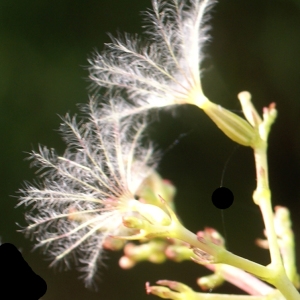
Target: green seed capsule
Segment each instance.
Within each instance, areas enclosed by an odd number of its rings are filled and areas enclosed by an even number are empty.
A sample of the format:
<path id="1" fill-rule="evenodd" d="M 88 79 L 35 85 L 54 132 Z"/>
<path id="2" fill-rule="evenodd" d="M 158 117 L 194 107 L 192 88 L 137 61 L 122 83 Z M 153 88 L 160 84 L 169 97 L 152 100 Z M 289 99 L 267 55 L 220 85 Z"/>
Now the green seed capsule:
<path id="1" fill-rule="evenodd" d="M 241 145 L 253 147 L 258 140 L 259 136 L 258 131 L 253 128 L 247 121 L 235 114 L 226 109 L 221 106 L 209 101 L 206 105 L 202 108 L 204 111 L 221 130 L 231 139 Z"/>

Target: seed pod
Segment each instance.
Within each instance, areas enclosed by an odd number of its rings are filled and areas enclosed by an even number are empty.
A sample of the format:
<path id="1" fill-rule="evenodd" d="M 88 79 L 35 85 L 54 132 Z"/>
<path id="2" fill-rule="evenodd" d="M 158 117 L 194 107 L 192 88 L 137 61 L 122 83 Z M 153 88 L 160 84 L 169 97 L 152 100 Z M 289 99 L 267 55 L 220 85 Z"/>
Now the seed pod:
<path id="1" fill-rule="evenodd" d="M 259 137 L 258 131 L 253 128 L 247 121 L 242 118 L 219 105 L 216 105 L 215 103 L 208 101 L 202 108 L 204 111 L 221 130 L 231 139 L 239 144 L 252 147 L 258 141 Z"/>

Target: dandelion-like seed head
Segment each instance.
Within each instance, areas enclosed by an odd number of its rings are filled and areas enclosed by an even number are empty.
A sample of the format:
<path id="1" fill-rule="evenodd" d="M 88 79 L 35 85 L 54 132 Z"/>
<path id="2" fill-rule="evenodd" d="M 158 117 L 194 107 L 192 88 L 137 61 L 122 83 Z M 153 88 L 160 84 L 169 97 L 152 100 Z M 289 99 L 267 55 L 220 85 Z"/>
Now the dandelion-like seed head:
<path id="1" fill-rule="evenodd" d="M 147 40 L 142 40 L 138 37 L 126 34 L 117 38 L 111 37 L 112 42 L 107 44 L 104 52 L 96 55 L 90 59 L 90 77 L 96 87 L 103 87 L 113 94 L 117 92 L 124 91 L 135 105 L 129 109 L 121 112 L 123 116 L 138 113 L 153 108 L 186 103 L 195 104 L 201 107 L 207 100 L 202 91 L 200 78 L 201 63 L 204 57 L 203 48 L 209 38 L 207 33 L 209 28 L 207 24 L 209 10 L 216 1 L 210 0 L 192 0 L 188 3 L 183 0 L 173 0 L 169 1 L 159 0 L 152 0 L 153 10 L 145 12 L 146 19 L 145 32 Z"/>
<path id="2" fill-rule="evenodd" d="M 112 42 L 107 45 L 104 53 L 96 54 L 90 61 L 90 77 L 93 82 L 93 86 L 105 88 L 112 95 L 120 93 L 126 94 L 133 104 L 130 108 L 122 111 L 120 117 L 140 113 L 144 113 L 153 108 L 169 107 L 174 105 L 189 104 L 195 105 L 202 109 L 223 132 L 232 140 L 242 145 L 254 147 L 260 142 L 257 128 L 253 128 L 253 122 L 257 125 L 262 121 L 256 112 L 253 118 L 254 107 L 251 103 L 249 96 L 243 94 L 241 100 L 245 116 L 250 118 L 250 123 L 233 113 L 212 102 L 204 95 L 201 83 L 201 65 L 204 58 L 204 47 L 209 38 L 207 22 L 210 16 L 209 11 L 216 2 L 215 0 L 152 0 L 153 10 L 145 12 L 147 24 L 145 28 L 146 41 L 126 33 L 124 37 L 112 38 Z"/>
<path id="3" fill-rule="evenodd" d="M 121 108 L 112 101 L 109 105 L 100 108 L 96 99 L 91 99 L 89 105 L 84 108 L 88 118 L 79 122 L 68 115 L 63 119 L 61 129 L 67 148 L 64 155 L 60 156 L 52 149 L 40 147 L 38 152 L 32 151 L 30 158 L 37 169 L 41 180 L 38 185 L 26 184 L 25 188 L 21 190 L 22 196 L 19 204 L 30 205 L 31 209 L 25 216 L 30 225 L 23 230 L 28 233 L 32 233 L 38 242 L 36 247 L 45 246 L 49 255 L 54 258 L 53 264 L 63 259 L 68 264 L 71 253 L 81 263 L 85 281 L 88 286 L 97 272 L 98 266 L 103 257 L 103 246 L 105 239 L 112 235 L 131 235 L 135 230 L 127 228 L 122 223 L 122 218 L 138 214 L 132 210 L 132 201 L 136 201 L 134 197 L 144 180 L 149 176 L 156 166 L 158 156 L 151 144 L 146 145 L 142 138 L 147 123 L 143 121 L 132 123 L 130 118 L 111 118 L 109 122 L 102 122 L 103 115 L 108 113 L 112 116 L 118 113 Z"/>

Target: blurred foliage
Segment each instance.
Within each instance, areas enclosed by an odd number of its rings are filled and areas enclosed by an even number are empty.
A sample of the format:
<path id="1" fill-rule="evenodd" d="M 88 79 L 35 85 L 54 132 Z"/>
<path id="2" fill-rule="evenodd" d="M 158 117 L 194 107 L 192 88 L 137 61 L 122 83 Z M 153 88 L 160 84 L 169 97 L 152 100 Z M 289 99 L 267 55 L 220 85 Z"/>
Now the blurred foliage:
<path id="1" fill-rule="evenodd" d="M 152 283 L 160 278 L 181 281 L 195 288 L 196 276 L 209 273 L 197 265 L 168 263 L 158 266 L 144 263 L 128 271 L 119 270 L 117 263 L 118 253 L 111 255 L 103 272 L 98 294 L 85 289 L 76 272 L 59 272 L 47 268 L 44 255 L 38 251 L 30 252 L 33 244 L 16 231 L 15 221 L 24 225 L 23 208 L 14 209 L 16 192 L 21 187 L 23 180 L 33 180 L 34 174 L 25 158 L 27 152 L 41 143 L 57 149 L 62 154 L 64 146 L 57 132 L 60 121 L 58 115 L 78 112 L 76 104 L 88 101 L 87 58 L 95 49 L 102 50 L 103 44 L 110 41 L 105 32 L 122 32 L 141 33 L 142 18 L 139 12 L 151 6 L 150 0 L 57 1 L 1 0 L 0 5 L 0 78 L 1 172 L 1 205 L 0 232 L 3 242 L 10 242 L 22 249 L 24 257 L 35 271 L 45 279 L 49 289 L 43 299 L 156 299 L 145 294 L 144 284 L 148 279 Z M 253 96 L 253 101 L 259 110 L 271 102 L 276 102 L 280 114 L 270 136 L 270 179 L 274 204 L 290 206 L 299 250 L 300 232 L 298 213 L 300 209 L 300 46 L 300 1 L 293 0 L 220 0 L 213 10 L 211 22 L 211 41 L 207 48 L 207 58 L 203 66 L 204 70 L 203 80 L 205 92 L 211 100 L 240 114 L 240 108 L 236 96 L 241 90 L 249 90 Z M 178 190 L 176 205 L 181 217 L 188 228 L 195 231 L 209 225 L 227 234 L 229 249 L 238 254 L 265 264 L 269 262 L 268 254 L 254 246 L 254 239 L 262 235 L 263 226 L 260 214 L 250 198 L 256 183 L 251 150 L 241 147 L 233 154 L 225 173 L 224 182 L 235 194 L 235 204 L 225 212 L 225 229 L 222 224 L 221 214 L 212 204 L 210 198 L 213 190 L 219 186 L 224 165 L 234 148 L 234 144 L 221 134 L 202 112 L 191 106 L 176 108 L 175 113 L 161 112 L 149 130 L 151 135 L 165 152 L 159 171 L 165 177 L 173 181 Z M 217 291 L 238 292 L 227 285 Z"/>

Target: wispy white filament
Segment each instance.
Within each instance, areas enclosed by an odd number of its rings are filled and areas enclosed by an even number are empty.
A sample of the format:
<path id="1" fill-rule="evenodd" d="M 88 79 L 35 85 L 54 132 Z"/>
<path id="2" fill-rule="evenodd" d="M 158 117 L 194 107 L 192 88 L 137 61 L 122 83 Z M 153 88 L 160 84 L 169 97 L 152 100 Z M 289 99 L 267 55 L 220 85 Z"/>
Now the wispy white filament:
<path id="1" fill-rule="evenodd" d="M 63 120 L 61 131 L 67 146 L 65 153 L 61 156 L 57 155 L 53 149 L 41 147 L 38 152 L 33 151 L 30 158 L 38 170 L 41 181 L 38 185 L 27 184 L 25 188 L 21 190 L 22 194 L 19 205 L 23 204 L 31 206 L 31 210 L 25 215 L 30 225 L 23 230 L 33 235 L 37 239 L 38 243 L 36 247 L 45 246 L 49 255 L 54 258 L 52 265 L 64 258 L 67 265 L 70 255 L 81 262 L 81 270 L 85 272 L 83 276 L 87 285 L 91 283 L 103 256 L 103 241 L 110 235 L 130 234 L 130 230 L 125 228 L 122 224 L 122 217 L 131 213 L 127 206 L 129 201 L 133 199 L 137 190 L 155 166 L 158 158 L 151 144 L 142 143 L 142 135 L 145 128 L 145 122 L 137 122 L 133 125 L 129 119 L 112 118 L 109 122 L 102 122 L 102 117 L 108 113 L 112 116 L 119 113 L 118 108 L 112 104 L 105 107 L 99 108 L 97 102 L 92 99 L 86 109 L 88 119 L 84 119 L 79 122 L 67 115 Z"/>
<path id="2" fill-rule="evenodd" d="M 200 70 L 203 57 L 203 47 L 208 38 L 208 28 L 207 24 L 209 10 L 216 1 L 212 0 L 171 0 L 167 1 L 153 0 L 153 12 L 149 11 L 145 13 L 147 25 L 145 27 L 146 40 L 135 36 L 126 35 L 117 38 L 111 37 L 112 43 L 107 44 L 104 53 L 96 54 L 90 61 L 90 77 L 96 86 L 107 88 L 112 94 L 124 91 L 136 106 L 122 113 L 122 115 L 133 114 L 156 107 L 162 107 L 174 104 L 191 103 L 197 102 L 194 98 L 203 94 L 200 79 Z"/>

